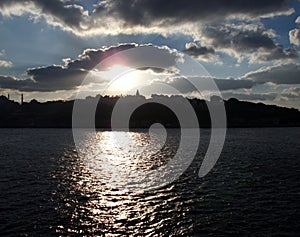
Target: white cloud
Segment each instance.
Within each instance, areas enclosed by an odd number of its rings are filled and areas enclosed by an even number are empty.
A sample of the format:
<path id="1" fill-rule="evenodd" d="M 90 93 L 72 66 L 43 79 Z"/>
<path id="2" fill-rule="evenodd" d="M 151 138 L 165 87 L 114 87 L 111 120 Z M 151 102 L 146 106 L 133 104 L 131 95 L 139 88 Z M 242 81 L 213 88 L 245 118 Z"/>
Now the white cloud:
<path id="1" fill-rule="evenodd" d="M 296 46 L 300 46 L 300 29 L 294 29 L 290 31 L 289 30 L 289 35 L 290 43 L 296 45 Z"/>
<path id="2" fill-rule="evenodd" d="M 1 60 L 0 61 L 0 67 L 3 67 L 8 68 L 13 66 L 13 63 L 11 61 Z"/>
<path id="3" fill-rule="evenodd" d="M 295 21 L 295 23 L 299 24 L 300 26 L 300 17 L 299 15 Z"/>
<path id="4" fill-rule="evenodd" d="M 295 28 L 295 29 L 290 30 L 289 33 L 289 37 L 290 43 L 296 45 L 296 46 L 300 46 L 300 29 Z M 300 17 L 299 15 L 295 21 L 295 23 L 299 25 L 300 27 Z"/>
<path id="5" fill-rule="evenodd" d="M 296 29 L 291 29 L 293 30 L 289 31 L 289 35 L 290 43 L 296 45 L 296 46 L 300 46 L 300 29 L 294 28 Z M 295 21 L 295 23 L 299 25 L 300 27 L 300 17 L 299 15 Z"/>

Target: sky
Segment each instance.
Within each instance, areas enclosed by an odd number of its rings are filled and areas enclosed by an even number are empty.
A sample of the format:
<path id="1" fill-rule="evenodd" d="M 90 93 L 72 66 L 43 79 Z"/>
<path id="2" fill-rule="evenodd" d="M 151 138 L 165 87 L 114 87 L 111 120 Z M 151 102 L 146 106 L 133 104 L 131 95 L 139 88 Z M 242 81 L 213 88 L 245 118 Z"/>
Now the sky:
<path id="1" fill-rule="evenodd" d="M 300 109 L 300 61 L 299 57 L 300 43 L 300 0 L 269 0 L 251 1 L 229 0 L 212 0 L 208 1 L 196 0 L 126 0 L 108 0 L 104 1 L 94 0 L 0 0 L 0 94 L 5 95 L 9 94 L 12 99 L 18 100 L 22 92 L 26 101 L 36 99 L 41 101 L 52 100 L 66 100 L 74 98 L 78 91 L 83 89 L 95 95 L 111 84 L 114 77 L 126 69 L 130 69 L 132 62 L 126 63 L 114 62 L 104 69 L 97 66 L 103 59 L 120 52 L 150 45 L 165 56 L 157 61 L 169 70 L 157 70 L 153 68 L 138 69 L 119 77 L 111 88 L 104 90 L 109 94 L 125 94 L 142 85 L 141 92 L 146 94 L 157 93 L 171 93 L 155 85 L 159 81 L 177 89 L 187 96 L 197 96 L 193 87 L 188 84 L 188 77 L 177 70 L 176 66 L 185 54 L 203 66 L 208 73 L 215 81 L 224 99 L 235 98 L 243 100 L 296 108 Z M 82 81 L 88 76 L 93 78 L 91 84 L 82 86 Z M 205 80 L 206 75 L 199 75 L 195 80 Z"/>

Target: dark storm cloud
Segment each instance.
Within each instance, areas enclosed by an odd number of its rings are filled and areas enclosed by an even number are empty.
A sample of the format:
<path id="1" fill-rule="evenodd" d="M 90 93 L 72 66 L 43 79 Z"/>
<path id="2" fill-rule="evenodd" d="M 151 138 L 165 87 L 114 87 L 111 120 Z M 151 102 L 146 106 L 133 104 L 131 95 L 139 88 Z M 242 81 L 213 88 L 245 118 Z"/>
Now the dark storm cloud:
<path id="1" fill-rule="evenodd" d="M 42 91 L 70 90 L 74 89 L 82 83 L 83 78 L 87 75 L 88 71 L 83 71 L 79 69 L 71 69 L 65 68 L 61 66 L 52 65 L 52 66 L 37 68 L 27 70 L 27 75 L 30 76 L 35 83 L 32 86 L 31 90 Z"/>
<path id="2" fill-rule="evenodd" d="M 270 82 L 276 84 L 300 84 L 300 64 L 294 63 L 288 63 L 286 64 L 281 64 L 273 66 L 265 67 L 259 69 L 255 71 L 245 74 L 241 79 L 247 80 L 251 80 L 258 84 L 261 84 Z"/>
<path id="3" fill-rule="evenodd" d="M 242 15 L 250 17 L 257 17 L 268 14 L 279 14 L 289 9 L 288 1 L 282 0 L 241 1 L 239 0 L 225 0 L 221 1 L 217 0 L 212 0 L 208 1 L 204 0 L 186 0 L 188 1 L 176 0 L 171 1 L 163 0 L 130 0 L 126 1 L 122 0 L 111 0 L 106 2 L 105 9 L 111 14 L 117 17 L 125 20 L 127 24 L 136 25 L 150 25 L 154 22 L 159 22 L 163 21 L 170 22 L 203 20 L 210 21 L 236 15 Z M 103 4 L 99 9 L 98 13 L 103 14 L 104 9 Z"/>
<path id="4" fill-rule="evenodd" d="M 59 22 L 65 26 L 75 29 L 81 29 L 84 21 L 84 8 L 81 6 L 73 4 L 71 5 L 66 5 L 63 1 L 57 0 L 19 0 L 0 0 L 0 8 L 6 8 L 13 7 L 19 4 L 22 6 L 24 11 L 34 11 L 27 9 L 32 3 L 40 12 L 37 14 L 44 14 L 46 18 L 49 16 L 52 18 L 51 21 Z"/>
<path id="5" fill-rule="evenodd" d="M 262 62 L 275 60 L 288 59 L 296 59 L 298 56 L 297 51 L 291 48 L 284 49 L 281 45 L 276 43 L 272 38 L 269 32 L 266 31 L 263 27 L 259 26 L 245 26 L 245 28 L 239 26 L 231 25 L 225 25 L 221 26 L 219 25 L 217 26 L 209 26 L 203 29 L 203 33 L 204 37 L 215 49 L 227 51 L 227 53 L 232 54 L 238 57 L 242 54 L 246 54 L 250 59 L 251 62 Z"/>
<path id="6" fill-rule="evenodd" d="M 23 88 L 27 88 L 32 86 L 33 81 L 29 79 L 23 80 L 19 80 L 16 78 L 12 76 L 6 76 L 0 75 L 0 88 L 5 89 L 10 89 L 17 90 L 22 87 Z"/>
<path id="7" fill-rule="evenodd" d="M 80 28 L 80 25 L 82 21 L 83 9 L 83 8 L 77 5 L 69 5 L 65 6 L 62 1 L 56 0 L 50 0 L 52 1 L 44 0 L 34 0 L 35 4 L 41 8 L 43 12 L 44 12 L 58 18 L 67 25 L 73 27 Z"/>
<path id="8" fill-rule="evenodd" d="M 83 79 L 87 72 L 73 70 L 71 71 L 63 68 L 62 66 L 52 66 L 41 68 L 30 69 L 27 71 L 28 79 L 18 79 L 14 77 L 10 76 L 0 76 L 0 88 L 7 89 L 32 92 L 33 91 L 48 92 L 60 90 L 69 90 L 74 89 L 81 84 Z"/>
<path id="9" fill-rule="evenodd" d="M 215 51 L 213 48 L 209 47 L 202 46 L 198 44 L 194 43 L 188 43 L 185 46 L 185 50 L 184 48 L 183 52 L 186 53 L 191 56 L 199 59 L 208 60 L 214 59 L 216 55 L 215 56 Z"/>
<path id="10" fill-rule="evenodd" d="M 186 1 L 178 0 L 169 1 L 165 0 L 116 0 L 100 1 L 98 5 L 94 10 L 94 15 L 89 16 L 86 10 L 81 6 L 75 4 L 71 1 L 50 0 L 1 0 L 0 4 L 0 8 L 11 7 L 17 4 L 23 4 L 25 12 L 29 4 L 33 4 L 43 14 L 50 16 L 53 21 L 59 22 L 74 30 L 86 30 L 91 27 L 95 27 L 93 24 L 94 20 L 101 19 L 103 23 L 107 17 L 113 17 L 116 21 L 120 21 L 125 25 L 143 25 L 168 24 L 181 22 L 206 21 L 214 21 L 230 17 L 260 17 L 266 15 L 275 15 L 282 14 L 290 9 L 288 0 L 269 0 L 253 1 L 225 0 L 221 1 L 215 0 L 206 1 L 202 0 L 190 0 Z M 35 13 L 40 15 L 40 12 Z"/>
<path id="11" fill-rule="evenodd" d="M 196 24 L 224 22 L 230 18 L 248 19 L 251 20 L 266 16 L 271 17 L 276 15 L 289 14 L 292 12 L 289 0 L 269 0 L 253 1 L 225 0 L 221 1 L 215 0 L 206 1 L 202 0 L 191 0 L 187 1 L 177 0 L 170 1 L 164 0 L 115 0 L 99 1 L 98 6 L 94 5 L 94 9 L 93 13 L 86 10 L 90 7 L 84 7 L 85 4 L 79 5 L 81 1 L 75 1 L 79 4 L 74 4 L 74 1 L 49 0 L 0 0 L 0 12 L 5 15 L 9 16 L 13 15 L 17 16 L 27 14 L 34 15 L 34 19 L 45 18 L 48 24 L 61 27 L 62 29 L 71 31 L 78 35 L 84 36 L 90 34 L 117 34 L 126 32 L 130 34 L 140 32 L 147 32 L 148 26 L 155 26 L 158 33 L 167 33 L 166 28 L 174 26 L 180 27 L 180 24 L 189 23 Z M 137 28 L 134 26 L 144 26 Z"/>

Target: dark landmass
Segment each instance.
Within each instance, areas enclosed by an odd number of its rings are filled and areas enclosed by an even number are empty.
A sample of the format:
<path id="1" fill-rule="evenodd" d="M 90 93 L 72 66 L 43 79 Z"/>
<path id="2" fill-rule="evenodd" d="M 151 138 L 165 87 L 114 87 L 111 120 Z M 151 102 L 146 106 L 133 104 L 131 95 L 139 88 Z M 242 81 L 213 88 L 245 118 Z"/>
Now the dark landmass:
<path id="1" fill-rule="evenodd" d="M 72 113 L 74 101 L 52 101 L 41 103 L 35 100 L 28 103 L 19 104 L 19 103 L 9 100 L 4 96 L 0 96 L 0 128 L 72 128 Z M 223 102 L 226 109 L 228 127 L 273 127 L 300 126 L 300 111 L 295 109 L 280 107 L 273 105 L 267 105 L 260 103 L 243 102 L 233 98 Z M 175 128 L 179 127 L 178 119 L 172 111 L 164 106 L 153 102 L 153 99 L 146 99 L 142 96 L 127 96 L 122 98 L 129 105 L 137 100 L 143 100 L 145 104 L 136 109 L 132 115 L 130 121 L 130 128 L 147 128 L 154 123 L 161 123 L 167 127 L 171 128 Z M 114 106 L 121 97 L 96 96 L 98 97 L 88 97 L 80 102 L 88 106 L 98 101 L 95 118 L 95 127 L 100 128 L 109 129 L 111 125 L 111 114 Z M 210 102 L 194 98 L 188 100 L 194 109 L 197 115 L 200 127 L 210 127 L 210 117 L 207 104 L 212 105 L 220 103 L 216 97 Z M 184 98 L 180 96 L 159 96 L 172 103 L 180 103 Z"/>

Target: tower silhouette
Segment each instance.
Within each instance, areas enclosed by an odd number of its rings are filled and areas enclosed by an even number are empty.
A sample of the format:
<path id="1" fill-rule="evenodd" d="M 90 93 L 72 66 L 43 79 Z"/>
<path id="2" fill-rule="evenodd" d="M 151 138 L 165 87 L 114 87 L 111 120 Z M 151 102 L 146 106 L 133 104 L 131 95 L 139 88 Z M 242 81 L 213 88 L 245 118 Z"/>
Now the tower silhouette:
<path id="1" fill-rule="evenodd" d="M 139 90 L 136 91 L 136 96 L 140 96 Z"/>
<path id="2" fill-rule="evenodd" d="M 21 97 L 21 105 L 22 105 L 24 101 L 24 97 L 22 92 Z"/>

